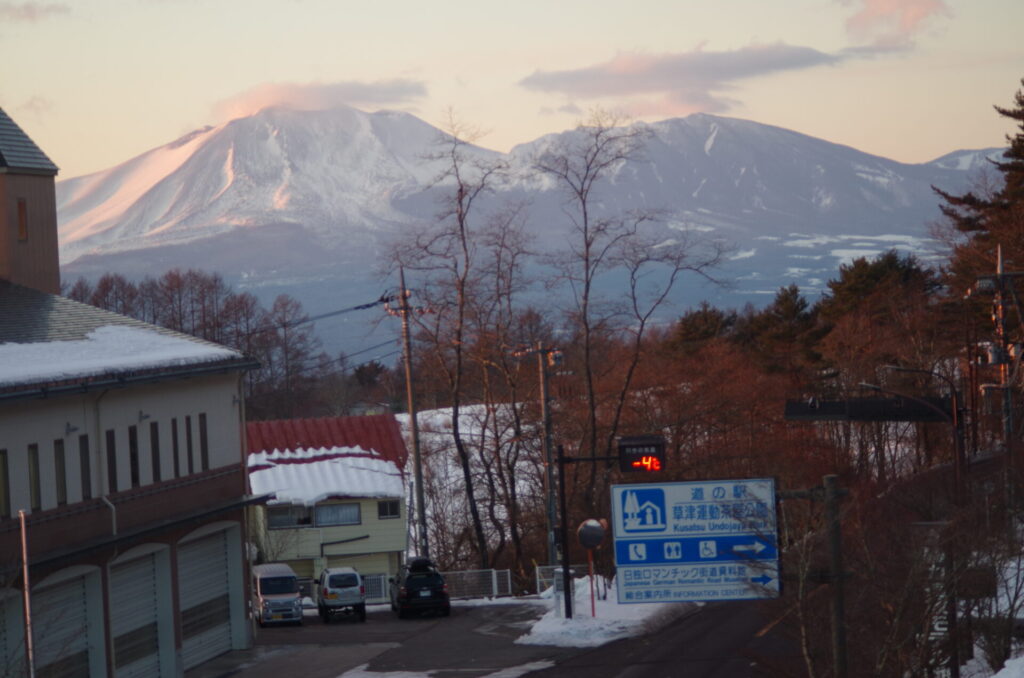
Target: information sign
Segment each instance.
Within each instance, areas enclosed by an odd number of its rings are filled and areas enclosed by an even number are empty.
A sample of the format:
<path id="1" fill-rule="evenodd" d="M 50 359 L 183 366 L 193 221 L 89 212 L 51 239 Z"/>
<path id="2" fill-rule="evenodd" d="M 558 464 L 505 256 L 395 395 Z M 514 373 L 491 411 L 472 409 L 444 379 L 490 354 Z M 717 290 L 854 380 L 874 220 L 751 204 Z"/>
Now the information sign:
<path id="1" fill-rule="evenodd" d="M 778 597 L 779 583 L 775 492 L 773 479 L 747 479 L 612 486 L 613 530 L 619 603 L 733 600 Z"/>

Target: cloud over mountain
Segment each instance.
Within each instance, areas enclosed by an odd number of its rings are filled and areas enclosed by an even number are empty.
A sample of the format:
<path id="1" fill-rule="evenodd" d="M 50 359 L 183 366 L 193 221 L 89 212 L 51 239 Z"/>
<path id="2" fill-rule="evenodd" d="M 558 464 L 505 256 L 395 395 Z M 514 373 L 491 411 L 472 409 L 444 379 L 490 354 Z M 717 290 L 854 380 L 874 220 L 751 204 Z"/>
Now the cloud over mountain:
<path id="1" fill-rule="evenodd" d="M 426 95 L 426 87 L 422 82 L 402 78 L 370 82 L 351 81 L 328 83 L 263 83 L 217 103 L 213 108 L 217 120 L 224 121 L 245 117 L 269 107 L 281 106 L 296 110 L 326 110 L 342 106 L 352 106 L 367 108 L 408 104 Z"/>

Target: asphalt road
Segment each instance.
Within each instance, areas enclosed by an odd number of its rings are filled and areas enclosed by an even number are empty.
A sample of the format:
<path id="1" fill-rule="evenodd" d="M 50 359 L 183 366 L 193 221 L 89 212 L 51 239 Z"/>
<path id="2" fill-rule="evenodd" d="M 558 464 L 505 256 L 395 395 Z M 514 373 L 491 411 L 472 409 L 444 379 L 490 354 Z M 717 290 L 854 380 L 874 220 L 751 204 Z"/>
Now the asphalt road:
<path id="1" fill-rule="evenodd" d="M 437 678 L 479 678 L 513 667 L 545 666 L 579 650 L 572 648 L 519 645 L 512 643 L 545 611 L 545 607 L 528 604 L 506 604 L 487 606 L 463 606 L 455 604 L 449 617 L 430 615 L 402 619 L 386 608 L 371 608 L 364 623 L 351 619 L 339 619 L 325 625 L 318 616 L 306 616 L 303 626 L 270 626 L 256 630 L 256 644 L 251 650 L 231 652 L 186 673 L 187 678 L 281 678 L 295 676 L 306 678 L 333 678 L 364 665 L 367 671 L 382 673 L 402 671 Z"/>
<path id="2" fill-rule="evenodd" d="M 647 636 L 618 641 L 590 650 L 584 650 L 558 661 L 555 667 L 526 674 L 529 678 L 545 678 L 575 676 L 590 678 L 785 678 L 806 675 L 796 643 L 782 624 L 774 624 L 776 611 L 772 607 L 758 602 L 741 601 L 709 604 L 676 620 L 661 630 Z"/>
<path id="3" fill-rule="evenodd" d="M 258 629 L 254 649 L 229 653 L 185 674 L 189 678 L 278 678 L 296 676 L 307 678 L 335 678 L 356 668 L 382 674 L 402 672 L 434 678 L 475 678 L 503 676 L 608 678 L 778 678 L 804 675 L 795 643 L 785 636 L 784 625 L 774 625 L 772 608 L 756 602 L 712 603 L 670 623 L 667 627 L 648 636 L 625 640 L 590 649 L 519 645 L 513 643 L 545 609 L 528 603 L 484 606 L 453 606 L 450 617 L 426 616 L 400 620 L 387 607 L 369 610 L 366 623 L 344 619 L 325 625 L 317 616 L 306 617 L 304 625 Z"/>

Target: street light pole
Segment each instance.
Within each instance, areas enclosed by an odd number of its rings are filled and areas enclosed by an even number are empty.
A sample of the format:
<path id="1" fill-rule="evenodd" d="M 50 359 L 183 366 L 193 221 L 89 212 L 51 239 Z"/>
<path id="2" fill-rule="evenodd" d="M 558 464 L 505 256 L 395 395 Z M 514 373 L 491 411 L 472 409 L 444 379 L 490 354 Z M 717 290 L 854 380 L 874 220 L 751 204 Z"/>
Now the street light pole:
<path id="1" fill-rule="evenodd" d="M 954 477 L 955 485 L 954 498 L 957 506 L 963 506 L 966 502 L 966 455 L 963 423 L 961 414 L 959 394 L 952 379 L 941 374 L 929 370 L 892 365 L 885 365 L 882 369 L 901 372 L 922 374 L 940 379 L 946 383 L 950 391 L 951 405 L 951 412 L 947 417 L 950 421 L 953 430 L 954 444 Z"/>
<path id="2" fill-rule="evenodd" d="M 554 485 L 554 476 L 552 426 L 549 389 L 549 376 L 547 367 L 548 357 L 542 342 L 538 341 L 537 346 L 537 351 L 540 374 L 541 402 L 544 431 L 544 445 L 546 472 L 548 539 L 548 565 L 557 565 L 555 531 L 556 515 Z"/>
<path id="3" fill-rule="evenodd" d="M 960 678 L 959 641 L 956 581 L 954 571 L 953 541 L 951 536 L 948 542 L 945 562 L 946 576 L 946 610 L 949 657 L 948 661 L 950 678 Z M 862 381 L 860 387 L 905 398 L 926 406 L 950 421 L 953 427 L 959 460 L 960 432 L 958 426 L 956 391 L 952 387 L 952 382 L 949 382 L 953 395 L 951 399 L 952 415 L 925 400 Z M 959 482 L 958 464 L 955 464 L 955 481 L 957 485 L 954 489 L 954 501 L 957 506 L 961 505 Z M 906 371 L 919 371 L 946 379 L 941 375 L 925 371 L 906 368 Z M 896 366 L 885 366 L 890 369 Z"/>

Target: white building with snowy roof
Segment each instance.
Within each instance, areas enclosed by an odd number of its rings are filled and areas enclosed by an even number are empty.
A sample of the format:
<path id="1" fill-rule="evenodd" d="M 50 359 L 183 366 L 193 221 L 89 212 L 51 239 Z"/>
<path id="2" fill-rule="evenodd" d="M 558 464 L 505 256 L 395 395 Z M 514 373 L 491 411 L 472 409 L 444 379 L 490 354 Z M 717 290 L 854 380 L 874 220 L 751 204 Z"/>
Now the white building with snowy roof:
<path id="1" fill-rule="evenodd" d="M 0 675 L 29 675 L 26 635 L 31 632 L 35 675 L 102 676 L 178 676 L 209 658 L 251 644 L 244 539 L 245 507 L 254 499 L 247 492 L 243 442 L 243 376 L 257 364 L 237 351 L 60 297 L 52 182 L 57 168 L 0 109 L 0 565 Z M 23 608 L 22 535 L 26 538 L 30 616 Z"/>
<path id="2" fill-rule="evenodd" d="M 255 495 L 266 495 L 266 503 L 252 508 L 252 536 L 262 562 L 287 562 L 302 579 L 313 580 L 324 567 L 353 566 L 363 575 L 369 600 L 386 599 L 385 581 L 397 571 L 408 545 L 404 468 L 406 451 L 396 419 L 390 415 L 251 422 L 248 426 L 249 450 L 248 463 L 250 488 Z"/>

